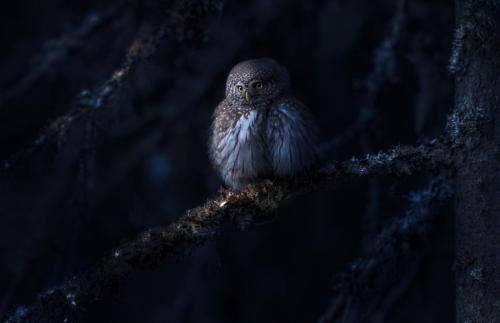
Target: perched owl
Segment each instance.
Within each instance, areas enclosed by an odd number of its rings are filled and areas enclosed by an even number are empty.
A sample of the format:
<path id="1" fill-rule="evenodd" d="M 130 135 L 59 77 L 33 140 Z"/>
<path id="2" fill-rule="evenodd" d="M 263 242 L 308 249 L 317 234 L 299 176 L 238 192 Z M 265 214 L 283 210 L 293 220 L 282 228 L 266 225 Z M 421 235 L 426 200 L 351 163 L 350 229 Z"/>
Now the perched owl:
<path id="1" fill-rule="evenodd" d="M 210 159 L 220 173 L 226 185 L 235 190 L 241 190 L 248 184 L 264 178 L 277 178 L 292 177 L 308 171 L 317 161 L 317 129 L 309 110 L 291 94 L 289 72 L 281 65 L 270 57 L 244 61 L 233 67 L 228 76 L 226 84 L 225 98 L 217 107 L 214 113 L 209 146 Z"/>

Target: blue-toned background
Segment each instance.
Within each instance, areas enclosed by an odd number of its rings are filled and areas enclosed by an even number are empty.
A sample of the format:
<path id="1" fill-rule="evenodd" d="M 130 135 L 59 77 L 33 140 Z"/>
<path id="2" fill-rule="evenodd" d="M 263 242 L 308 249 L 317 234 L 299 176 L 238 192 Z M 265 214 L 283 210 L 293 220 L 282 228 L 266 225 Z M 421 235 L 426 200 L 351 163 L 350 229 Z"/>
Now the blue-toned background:
<path id="1" fill-rule="evenodd" d="M 10 163 L 0 171 L 0 318 L 17 305 L 32 303 L 36 294 L 91 266 L 102 254 L 147 228 L 168 224 L 186 211 L 215 195 L 221 183 L 209 164 L 206 150 L 211 113 L 223 96 L 225 77 L 232 66 L 243 59 L 271 56 L 289 68 L 295 95 L 309 106 L 318 120 L 328 159 L 343 160 L 440 134 L 453 101 L 452 80 L 447 71 L 453 24 L 453 1 L 408 0 L 407 7 L 398 11 L 398 0 L 228 1 L 201 23 L 198 16 L 189 17 L 181 26 L 170 22 L 155 53 L 141 62 L 106 103 L 68 126 L 61 117 L 76 109 L 85 90 L 96 90 L 124 60 L 130 43 L 142 29 L 153 28 L 178 15 L 167 8 L 183 11 L 169 1 L 16 0 L 3 3 L 0 14 L 0 160 Z M 181 256 L 153 272 L 146 271 L 131 277 L 113 298 L 103 300 L 84 314 L 87 322 L 314 322 L 323 315 L 334 293 L 330 284 L 370 247 L 383 226 L 406 212 L 409 193 L 424 187 L 433 174 L 422 174 L 401 181 L 384 177 L 360 181 L 335 189 L 323 189 L 297 198 L 280 208 L 274 221 L 241 231 L 229 225 L 216 239 Z M 452 322 L 454 317 L 453 251 L 452 220 L 444 207 L 436 219 L 414 278 L 386 313 L 386 322 Z M 55 138 L 47 139 L 40 135 L 57 127 L 64 127 Z M 394 17 L 400 15 L 401 21 L 395 25 Z"/>

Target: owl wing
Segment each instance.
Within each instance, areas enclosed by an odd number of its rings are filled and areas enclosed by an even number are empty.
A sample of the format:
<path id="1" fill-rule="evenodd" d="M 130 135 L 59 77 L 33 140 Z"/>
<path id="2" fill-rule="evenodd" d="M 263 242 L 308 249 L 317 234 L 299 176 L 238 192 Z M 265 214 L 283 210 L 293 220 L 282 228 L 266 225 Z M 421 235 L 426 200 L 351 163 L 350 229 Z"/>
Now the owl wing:
<path id="1" fill-rule="evenodd" d="M 267 133 L 267 138 L 272 164 L 273 172 L 276 176 L 283 177 L 288 177 L 300 174 L 308 170 L 318 162 L 318 132 L 314 119 L 308 109 L 298 100 L 292 98 L 281 102 L 271 108 L 268 120 Z"/>

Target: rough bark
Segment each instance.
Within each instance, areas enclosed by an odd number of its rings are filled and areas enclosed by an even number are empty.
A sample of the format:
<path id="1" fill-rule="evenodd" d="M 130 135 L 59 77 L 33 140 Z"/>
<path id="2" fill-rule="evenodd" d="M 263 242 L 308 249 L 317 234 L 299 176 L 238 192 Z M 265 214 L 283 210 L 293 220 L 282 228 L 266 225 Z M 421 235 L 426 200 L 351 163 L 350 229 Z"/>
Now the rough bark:
<path id="1" fill-rule="evenodd" d="M 449 119 L 449 132 L 455 147 L 455 164 L 457 172 L 456 217 L 456 279 L 457 293 L 456 306 L 457 322 L 500 322 L 500 187 L 499 183 L 500 173 L 499 161 L 500 153 L 500 1 L 478 1 L 458 0 L 457 5 L 457 27 L 453 52 L 450 63 L 450 71 L 456 74 L 456 109 Z"/>

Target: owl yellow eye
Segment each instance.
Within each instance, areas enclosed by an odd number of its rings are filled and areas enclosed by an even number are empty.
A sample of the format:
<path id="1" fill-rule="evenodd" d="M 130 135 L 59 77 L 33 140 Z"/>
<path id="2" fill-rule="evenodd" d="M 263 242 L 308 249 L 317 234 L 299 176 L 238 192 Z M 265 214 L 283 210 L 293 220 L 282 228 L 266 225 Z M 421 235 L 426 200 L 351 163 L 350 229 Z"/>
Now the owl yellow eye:
<path id="1" fill-rule="evenodd" d="M 243 86 L 239 85 L 237 86 L 236 87 L 239 92 L 243 92 Z"/>
<path id="2" fill-rule="evenodd" d="M 256 82 L 258 83 L 254 83 L 256 84 L 254 85 L 256 89 L 262 89 L 264 86 L 265 85 L 261 82 Z"/>

